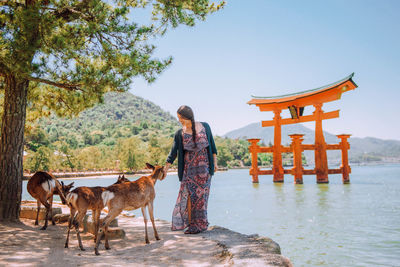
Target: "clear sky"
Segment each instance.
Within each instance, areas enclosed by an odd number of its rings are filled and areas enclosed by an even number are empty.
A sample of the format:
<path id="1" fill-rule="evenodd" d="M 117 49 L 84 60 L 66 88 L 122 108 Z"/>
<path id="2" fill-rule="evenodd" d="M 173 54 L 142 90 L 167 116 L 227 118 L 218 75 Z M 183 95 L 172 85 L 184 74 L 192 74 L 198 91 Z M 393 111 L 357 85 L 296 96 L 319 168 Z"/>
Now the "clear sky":
<path id="1" fill-rule="evenodd" d="M 215 134 L 221 135 L 251 123 L 272 118 L 272 113 L 259 111 L 257 107 L 245 104 L 251 99 L 251 95 L 274 96 L 316 88 L 340 80 L 355 71 L 354 80 L 359 87 L 342 95 L 341 100 L 324 105 L 323 110 L 328 111 L 340 109 L 340 118 L 323 121 L 324 130 L 334 134 L 349 133 L 357 137 L 369 136 L 386 139 L 400 139 L 400 0 L 376 0 L 301 0 L 284 1 L 278 0 L 228 0 L 226 6 L 223 10 L 212 15 L 204 22 L 198 22 L 196 26 L 191 28 L 183 26 L 168 32 L 164 37 L 157 41 L 156 57 L 174 56 L 173 64 L 150 86 L 142 80 L 135 80 L 130 91 L 134 94 L 152 101 L 175 116 L 178 107 L 183 104 L 191 106 L 195 113 L 196 120 L 209 122 Z M 309 123 L 305 126 L 313 128 L 313 124 Z"/>

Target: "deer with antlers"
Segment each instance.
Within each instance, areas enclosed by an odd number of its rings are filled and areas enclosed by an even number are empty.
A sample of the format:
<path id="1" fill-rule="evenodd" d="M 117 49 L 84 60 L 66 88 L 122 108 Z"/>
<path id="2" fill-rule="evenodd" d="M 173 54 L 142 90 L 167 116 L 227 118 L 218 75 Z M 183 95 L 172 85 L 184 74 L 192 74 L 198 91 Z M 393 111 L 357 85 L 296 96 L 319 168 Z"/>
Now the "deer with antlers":
<path id="1" fill-rule="evenodd" d="M 30 195 L 37 200 L 37 214 L 35 222 L 35 225 L 38 225 L 38 221 L 41 204 L 45 206 L 46 210 L 45 223 L 41 230 L 45 230 L 48 225 L 48 218 L 49 220 L 51 217 L 52 225 L 55 225 L 55 223 L 52 212 L 53 195 L 57 193 L 60 197 L 63 204 L 66 204 L 66 200 L 65 196 L 70 190 L 73 186 L 73 181 L 70 185 L 66 185 L 62 182 L 60 183 L 55 177 L 50 174 L 46 172 L 39 171 L 34 174 L 29 180 L 27 184 L 27 189 Z M 50 218 L 48 217 L 50 212 Z"/>
<path id="2" fill-rule="evenodd" d="M 163 170 L 163 166 L 153 166 L 146 162 L 147 167 L 153 171 L 149 176 L 144 176 L 135 181 L 122 183 L 123 184 L 115 184 L 108 187 L 106 189 L 102 194 L 102 198 L 105 206 L 109 209 L 108 214 L 104 219 L 101 226 L 102 232 L 105 236 L 105 248 L 110 249 L 108 238 L 108 227 L 112 220 L 120 214 L 124 210 L 133 210 L 141 208 L 144 220 L 145 228 L 145 243 L 149 243 L 147 228 L 147 223 L 146 206 L 148 209 L 156 240 L 160 240 L 155 226 L 153 212 L 153 203 L 155 196 L 155 191 L 154 187 L 157 180 L 163 180 L 165 177 Z M 97 238 L 95 248 L 95 254 L 99 256 L 98 248 L 102 235 L 97 235 Z"/>
<path id="3" fill-rule="evenodd" d="M 96 239 L 99 227 L 100 215 L 102 210 L 104 206 L 102 198 L 102 194 L 107 188 L 98 186 L 94 187 L 87 187 L 83 186 L 81 187 L 77 187 L 66 196 L 67 201 L 70 208 L 70 217 L 68 221 L 68 229 L 67 236 L 65 244 L 65 248 L 68 248 L 69 240 L 69 234 L 72 227 L 74 224 L 77 235 L 77 237 L 80 249 L 84 251 L 79 231 L 79 227 L 82 223 L 88 209 L 92 209 L 92 216 L 95 228 L 95 233 L 94 242 Z M 131 182 L 123 175 L 119 175 L 117 182 L 114 184 L 121 184 L 125 182 Z"/>

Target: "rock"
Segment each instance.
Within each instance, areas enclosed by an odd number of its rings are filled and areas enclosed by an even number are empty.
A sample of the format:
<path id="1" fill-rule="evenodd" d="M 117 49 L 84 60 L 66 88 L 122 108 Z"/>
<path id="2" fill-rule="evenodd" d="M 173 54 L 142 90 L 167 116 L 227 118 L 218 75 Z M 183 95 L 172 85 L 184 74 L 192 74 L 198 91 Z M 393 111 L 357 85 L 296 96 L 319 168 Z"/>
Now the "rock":
<path id="1" fill-rule="evenodd" d="M 108 237 L 110 240 L 117 239 L 124 239 L 126 235 L 125 231 L 123 229 L 119 228 L 109 228 L 108 231 Z M 104 234 L 102 237 L 102 241 L 104 238 Z"/>
<path id="2" fill-rule="evenodd" d="M 54 219 L 56 223 L 63 223 L 68 221 L 70 215 L 68 214 L 57 214 L 53 216 Z"/>
<path id="3" fill-rule="evenodd" d="M 203 238 L 215 241 L 219 247 L 223 248 L 223 252 L 220 256 L 221 258 L 225 258 L 227 264 L 234 264 L 240 266 L 282 266 L 291 267 L 293 266 L 289 259 L 281 255 L 280 245 L 268 237 L 261 237 L 256 234 L 254 235 L 247 235 L 232 231 L 223 227 L 213 226 L 206 231 L 200 234 Z"/>
<path id="4" fill-rule="evenodd" d="M 95 230 L 95 228 L 92 216 L 86 215 L 83 221 L 83 230 L 84 232 L 88 232 L 94 234 Z M 110 227 L 118 227 L 118 219 L 116 218 L 110 223 Z M 100 225 L 102 221 L 102 219 L 106 216 L 101 216 L 100 221 Z"/>
<path id="5" fill-rule="evenodd" d="M 21 206 L 20 214 L 20 218 L 23 218 L 35 220 L 36 219 L 37 211 L 37 207 L 29 206 Z M 45 218 L 46 212 L 46 208 L 42 206 L 41 206 L 39 214 L 39 220 L 44 220 Z M 59 207 L 53 207 L 52 210 L 53 217 L 57 214 L 61 214 L 62 212 L 61 208 Z"/>

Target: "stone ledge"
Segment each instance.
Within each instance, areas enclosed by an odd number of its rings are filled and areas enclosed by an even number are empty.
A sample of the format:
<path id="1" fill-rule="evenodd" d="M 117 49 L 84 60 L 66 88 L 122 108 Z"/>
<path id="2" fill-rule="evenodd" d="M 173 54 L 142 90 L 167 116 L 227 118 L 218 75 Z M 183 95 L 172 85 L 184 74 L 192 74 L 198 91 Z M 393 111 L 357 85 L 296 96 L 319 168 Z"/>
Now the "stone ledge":
<path id="1" fill-rule="evenodd" d="M 20 218 L 23 218 L 35 220 L 37 215 L 37 207 L 29 206 L 21 206 L 20 214 Z M 41 206 L 39 214 L 39 220 L 44 220 L 45 218 L 46 212 L 46 208 L 42 206 Z M 61 214 L 62 212 L 61 208 L 59 207 L 52 207 L 52 211 L 53 217 L 57 214 Z"/>
<path id="2" fill-rule="evenodd" d="M 199 234 L 205 239 L 211 240 L 218 243 L 216 244 L 223 249 L 223 251 L 220 257 L 225 259 L 226 263 L 230 265 L 247 266 L 280 266 L 291 267 L 293 266 L 289 259 L 281 255 L 280 245 L 268 237 L 261 237 L 257 234 L 251 235 L 242 234 L 219 226 L 212 226 L 205 232 Z"/>

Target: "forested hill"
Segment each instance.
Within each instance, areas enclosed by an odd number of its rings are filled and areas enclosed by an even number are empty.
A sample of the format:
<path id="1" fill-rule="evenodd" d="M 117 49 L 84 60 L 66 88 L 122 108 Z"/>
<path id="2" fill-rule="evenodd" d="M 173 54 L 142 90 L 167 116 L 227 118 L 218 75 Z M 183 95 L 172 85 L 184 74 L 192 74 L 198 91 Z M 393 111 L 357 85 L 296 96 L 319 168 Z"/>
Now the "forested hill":
<path id="1" fill-rule="evenodd" d="M 70 119 L 68 118 L 59 118 L 53 115 L 48 118 L 43 118 L 38 122 L 38 126 L 45 131 L 48 136 L 50 143 L 59 140 L 59 137 L 64 137 L 66 142 L 73 148 L 81 147 L 100 144 L 109 145 L 113 145 L 117 139 L 123 137 L 125 138 L 138 135 L 143 140 L 148 140 L 150 135 L 157 135 L 160 137 L 170 136 L 178 125 L 177 120 L 169 113 L 164 111 L 160 107 L 149 101 L 128 92 L 124 93 L 109 93 L 105 95 L 104 103 L 99 104 L 92 108 L 82 112 L 78 117 Z"/>

